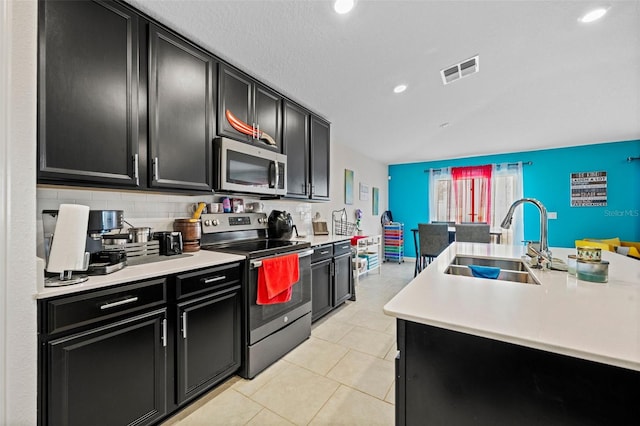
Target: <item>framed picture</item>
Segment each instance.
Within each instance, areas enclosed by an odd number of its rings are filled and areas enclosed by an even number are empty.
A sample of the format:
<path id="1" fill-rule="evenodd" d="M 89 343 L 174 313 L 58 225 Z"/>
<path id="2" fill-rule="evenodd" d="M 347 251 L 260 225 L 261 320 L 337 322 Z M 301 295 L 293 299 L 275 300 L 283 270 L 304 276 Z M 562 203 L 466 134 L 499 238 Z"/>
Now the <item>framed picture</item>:
<path id="1" fill-rule="evenodd" d="M 379 213 L 379 188 L 373 186 L 372 191 L 372 215 L 378 215 Z"/>
<path id="2" fill-rule="evenodd" d="M 345 169 L 345 201 L 344 199 L 345 204 L 353 204 L 354 181 L 354 170 Z"/>
<path id="3" fill-rule="evenodd" d="M 369 186 L 362 183 L 360 183 L 359 186 L 359 198 L 361 201 L 365 201 L 369 200 Z"/>

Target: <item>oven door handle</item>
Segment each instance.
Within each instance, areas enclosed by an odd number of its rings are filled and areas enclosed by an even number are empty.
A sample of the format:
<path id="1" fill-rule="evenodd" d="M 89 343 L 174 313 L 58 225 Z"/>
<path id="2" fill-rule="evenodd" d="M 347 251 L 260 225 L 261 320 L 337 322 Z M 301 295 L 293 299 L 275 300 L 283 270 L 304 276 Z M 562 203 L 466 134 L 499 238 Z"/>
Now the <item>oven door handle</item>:
<path id="1" fill-rule="evenodd" d="M 312 255 L 314 251 L 313 249 L 309 249 L 309 250 L 299 252 L 287 253 L 288 254 L 292 254 L 297 253 L 299 258 L 307 257 L 308 256 Z M 250 262 L 251 269 L 254 269 L 258 268 L 262 266 L 262 261 L 258 260 L 255 260 Z"/>

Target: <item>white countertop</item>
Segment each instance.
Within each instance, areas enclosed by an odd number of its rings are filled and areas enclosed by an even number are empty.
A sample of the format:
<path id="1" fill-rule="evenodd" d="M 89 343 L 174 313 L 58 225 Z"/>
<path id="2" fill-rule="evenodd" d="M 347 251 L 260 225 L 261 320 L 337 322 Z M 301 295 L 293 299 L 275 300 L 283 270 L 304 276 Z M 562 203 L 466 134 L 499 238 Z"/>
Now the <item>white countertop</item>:
<path id="1" fill-rule="evenodd" d="M 532 270 L 533 275 L 540 281 L 540 285 L 525 284 L 445 274 L 445 270 L 457 254 L 519 259 L 525 251 L 525 247 L 492 244 L 454 243 L 383 307 L 386 314 L 402 319 L 585 359 L 640 371 L 640 262 L 611 252 L 603 252 L 603 259 L 610 261 L 608 283 L 593 283 L 580 280 L 566 272 Z M 575 254 L 575 249 L 551 248 L 553 257 L 566 260 L 568 254 Z"/>
<path id="2" fill-rule="evenodd" d="M 292 238 L 292 240 L 300 240 L 309 241 L 313 247 L 315 246 L 343 241 L 349 241 L 353 236 L 335 235 L 306 235 L 308 236 L 297 238 Z"/>
<path id="3" fill-rule="evenodd" d="M 93 290 L 118 284 L 147 279 L 176 273 L 245 260 L 245 256 L 203 250 L 187 254 L 191 256 L 166 256 L 166 260 L 150 263 L 131 266 L 127 266 L 122 270 L 105 275 L 90 276 L 87 282 L 60 287 L 44 287 L 40 284 L 35 298 L 40 299 L 69 294 L 82 291 Z"/>
<path id="4" fill-rule="evenodd" d="M 133 266 L 127 266 L 122 270 L 110 274 L 89 276 L 88 282 L 59 287 L 44 287 L 42 283 L 38 283 L 38 292 L 33 296 L 37 299 L 41 299 L 89 290 L 93 290 L 114 285 L 157 277 L 237 261 L 245 260 L 244 256 L 204 250 L 192 253 L 185 253 L 191 256 L 166 256 L 166 260 Z M 352 236 L 334 235 L 328 235 L 318 236 L 308 235 L 301 238 L 291 238 L 291 240 L 308 241 L 314 246 L 350 240 Z"/>

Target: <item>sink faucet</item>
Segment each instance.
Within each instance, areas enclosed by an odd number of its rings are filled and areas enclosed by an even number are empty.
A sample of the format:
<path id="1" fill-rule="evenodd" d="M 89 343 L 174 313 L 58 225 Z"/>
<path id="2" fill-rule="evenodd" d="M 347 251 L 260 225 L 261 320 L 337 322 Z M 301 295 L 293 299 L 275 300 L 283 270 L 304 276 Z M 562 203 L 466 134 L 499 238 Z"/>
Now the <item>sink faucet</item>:
<path id="1" fill-rule="evenodd" d="M 501 224 L 502 228 L 506 229 L 510 228 L 514 212 L 516 207 L 523 203 L 530 203 L 534 205 L 538 208 L 540 215 L 540 244 L 539 249 L 534 248 L 530 241 L 527 245 L 528 250 L 533 251 L 536 255 L 536 263 L 535 267 L 543 269 L 548 269 L 551 267 L 552 259 L 552 254 L 548 247 L 547 218 L 547 211 L 543 204 L 538 200 L 531 198 L 523 198 L 514 202 L 510 207 L 504 219 Z"/>

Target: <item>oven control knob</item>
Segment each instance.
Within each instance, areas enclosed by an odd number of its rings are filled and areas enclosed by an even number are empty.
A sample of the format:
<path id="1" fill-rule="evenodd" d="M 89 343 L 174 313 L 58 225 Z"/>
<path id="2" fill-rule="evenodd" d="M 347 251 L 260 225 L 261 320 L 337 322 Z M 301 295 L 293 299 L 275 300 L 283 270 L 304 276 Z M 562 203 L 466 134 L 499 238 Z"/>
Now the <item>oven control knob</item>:
<path id="1" fill-rule="evenodd" d="M 213 226 L 215 226 L 219 225 L 219 220 L 217 219 L 213 219 L 211 222 Z"/>
<path id="2" fill-rule="evenodd" d="M 288 318 L 286 315 L 283 319 L 286 324 L 288 322 Z"/>
<path id="3" fill-rule="evenodd" d="M 211 220 L 205 220 L 204 223 L 205 226 L 211 226 Z"/>
<path id="4" fill-rule="evenodd" d="M 258 223 L 263 224 L 267 222 L 267 219 L 264 217 L 259 217 L 258 219 Z"/>

